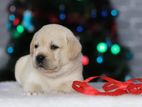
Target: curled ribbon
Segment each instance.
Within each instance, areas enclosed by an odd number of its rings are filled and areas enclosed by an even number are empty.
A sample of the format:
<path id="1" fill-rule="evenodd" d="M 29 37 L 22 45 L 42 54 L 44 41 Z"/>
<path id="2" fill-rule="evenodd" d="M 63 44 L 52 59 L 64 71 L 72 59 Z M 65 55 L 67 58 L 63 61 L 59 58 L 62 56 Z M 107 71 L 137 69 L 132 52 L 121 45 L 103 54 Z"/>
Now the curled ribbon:
<path id="1" fill-rule="evenodd" d="M 142 93 L 142 78 L 136 78 L 128 80 L 124 82 L 121 82 L 117 80 L 115 80 L 109 77 L 105 76 L 93 76 L 95 77 L 90 77 L 83 81 L 74 81 L 72 85 L 72 88 L 78 92 L 83 93 L 81 94 L 92 95 L 103 95 L 116 96 L 124 94 L 133 94 L 137 95 Z M 88 84 L 88 82 L 94 79 L 96 79 L 97 78 L 101 78 L 103 80 L 107 81 L 102 87 L 104 91 L 102 92 L 100 91 Z"/>

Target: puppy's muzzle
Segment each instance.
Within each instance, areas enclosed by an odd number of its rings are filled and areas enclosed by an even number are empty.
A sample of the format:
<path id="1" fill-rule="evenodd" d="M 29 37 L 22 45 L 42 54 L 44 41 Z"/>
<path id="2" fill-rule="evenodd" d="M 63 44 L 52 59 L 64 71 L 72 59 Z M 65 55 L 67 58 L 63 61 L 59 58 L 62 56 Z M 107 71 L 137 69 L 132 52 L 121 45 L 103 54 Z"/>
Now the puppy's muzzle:
<path id="1" fill-rule="evenodd" d="M 38 64 L 42 64 L 44 62 L 45 58 L 45 56 L 40 54 L 41 55 L 37 55 L 36 58 L 37 65 Z"/>

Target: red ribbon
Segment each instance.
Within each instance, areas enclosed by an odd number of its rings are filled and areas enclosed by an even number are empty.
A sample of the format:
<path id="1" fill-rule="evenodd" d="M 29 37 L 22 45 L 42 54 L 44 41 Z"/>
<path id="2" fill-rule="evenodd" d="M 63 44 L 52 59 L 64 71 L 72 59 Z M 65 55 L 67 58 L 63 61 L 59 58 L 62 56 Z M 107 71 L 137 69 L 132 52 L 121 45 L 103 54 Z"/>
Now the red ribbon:
<path id="1" fill-rule="evenodd" d="M 136 78 L 128 80 L 124 82 L 122 82 L 118 81 L 106 76 L 96 76 L 88 78 L 86 80 L 82 81 L 74 81 L 72 85 L 72 88 L 78 92 L 83 93 L 81 94 L 92 95 L 103 95 L 116 96 L 124 94 L 133 94 L 137 95 L 142 93 L 142 78 Z M 100 79 L 104 80 L 108 82 L 104 83 L 103 87 L 102 87 L 104 91 L 102 92 L 100 91 L 88 84 L 88 82 L 94 79 L 96 79 L 97 78 L 102 78 Z"/>

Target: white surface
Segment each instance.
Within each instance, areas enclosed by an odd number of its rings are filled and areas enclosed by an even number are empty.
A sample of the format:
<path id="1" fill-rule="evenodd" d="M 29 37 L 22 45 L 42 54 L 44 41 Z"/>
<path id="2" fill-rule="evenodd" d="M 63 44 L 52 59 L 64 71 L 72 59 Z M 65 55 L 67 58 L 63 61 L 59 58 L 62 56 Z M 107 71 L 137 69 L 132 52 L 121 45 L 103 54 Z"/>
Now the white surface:
<path id="1" fill-rule="evenodd" d="M 78 93 L 70 94 L 53 94 L 34 96 L 25 96 L 22 89 L 17 83 L 13 82 L 6 82 L 4 83 L 0 83 L 0 107 L 142 107 L 142 95 L 134 96 L 136 95 L 131 95 L 113 96 L 91 96 L 83 95 Z"/>

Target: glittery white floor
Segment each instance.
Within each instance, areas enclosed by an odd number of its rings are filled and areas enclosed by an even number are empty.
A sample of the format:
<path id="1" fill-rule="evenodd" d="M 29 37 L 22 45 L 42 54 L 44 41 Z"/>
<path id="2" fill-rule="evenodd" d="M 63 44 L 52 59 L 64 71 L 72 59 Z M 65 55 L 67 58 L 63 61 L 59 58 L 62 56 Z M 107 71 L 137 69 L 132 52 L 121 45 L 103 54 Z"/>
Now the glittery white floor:
<path id="1" fill-rule="evenodd" d="M 25 96 L 23 91 L 21 87 L 15 82 L 3 82 L 5 83 L 0 83 L 0 106 L 3 107 L 142 107 L 142 95 L 137 96 L 133 95 L 112 96 L 91 96 L 83 95 L 78 93 L 68 94 L 50 94 L 34 96 Z M 95 85 L 98 86 L 99 84 Z"/>

